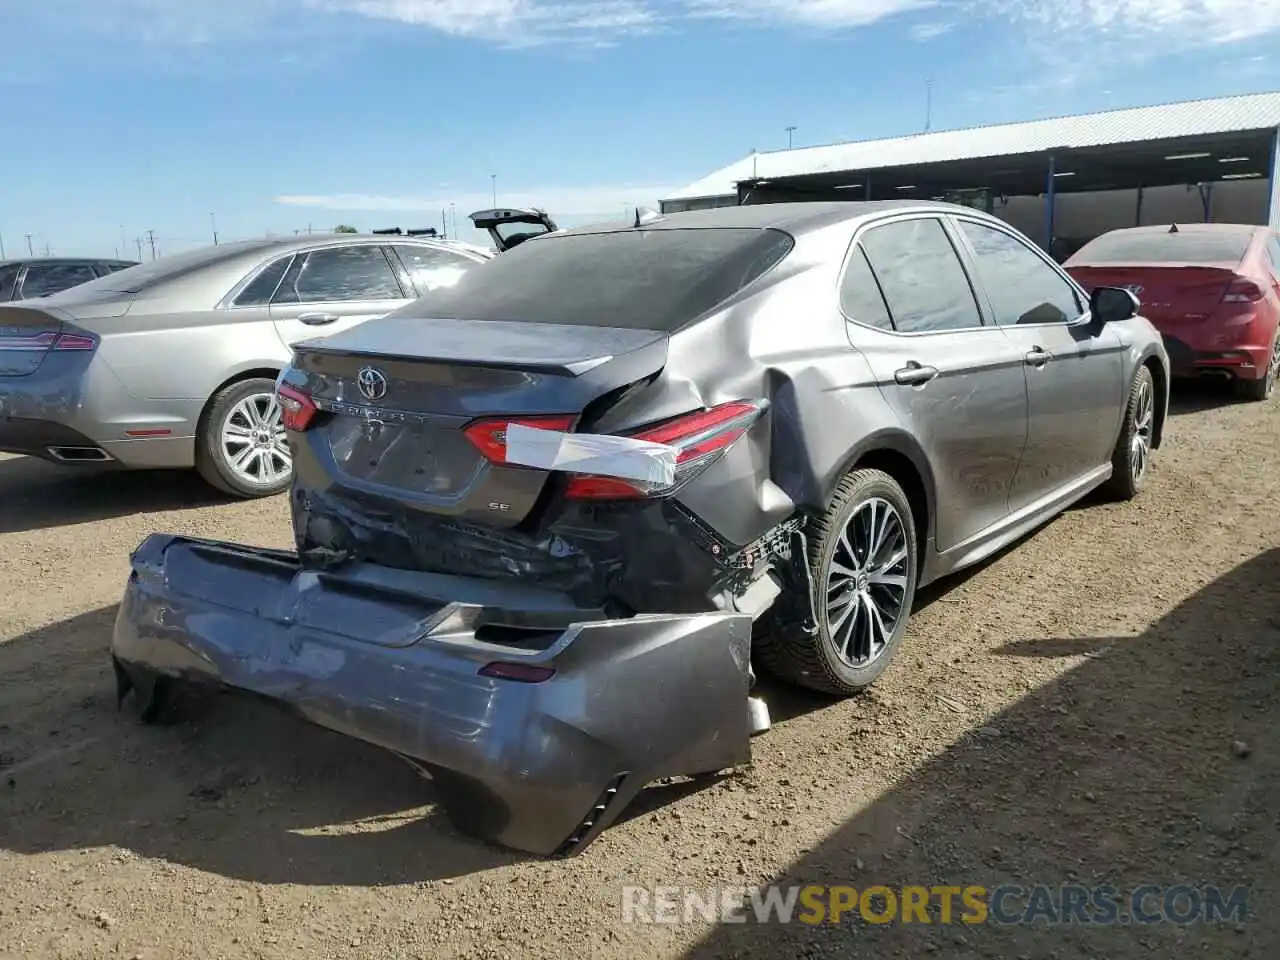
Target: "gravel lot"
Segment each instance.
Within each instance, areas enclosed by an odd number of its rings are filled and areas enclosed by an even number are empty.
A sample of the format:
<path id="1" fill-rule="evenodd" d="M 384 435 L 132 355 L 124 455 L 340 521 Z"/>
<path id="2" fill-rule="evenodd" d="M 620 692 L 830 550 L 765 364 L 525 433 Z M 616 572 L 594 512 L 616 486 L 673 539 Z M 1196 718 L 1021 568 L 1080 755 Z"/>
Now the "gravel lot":
<path id="1" fill-rule="evenodd" d="M 434 814 L 429 786 L 398 760 L 260 705 L 226 697 L 199 698 L 174 726 L 140 727 L 133 709 L 117 712 L 106 649 L 131 547 L 154 529 L 284 546 L 288 535 L 285 501 L 225 503 L 188 476 L 146 475 L 82 478 L 24 458 L 0 459 L 0 567 L 6 587 L 0 626 L 0 957 L 526 958 L 825 957 L 1280 957 L 1280 699 L 1280 404 L 1235 405 L 1207 390 L 1181 396 L 1147 491 L 1131 505 L 1084 504 L 970 576 L 949 581 L 923 598 L 902 658 L 870 696 L 835 704 L 771 687 L 776 729 L 757 742 L 753 770 L 709 784 L 672 783 L 647 790 L 628 817 L 572 862 L 533 862 L 460 837 Z M 1243 924 L 1136 927 L 871 926 L 623 925 L 619 905 L 622 884 L 751 884 L 782 883 L 923 884 L 1067 883 L 1251 885 L 1251 918 Z"/>

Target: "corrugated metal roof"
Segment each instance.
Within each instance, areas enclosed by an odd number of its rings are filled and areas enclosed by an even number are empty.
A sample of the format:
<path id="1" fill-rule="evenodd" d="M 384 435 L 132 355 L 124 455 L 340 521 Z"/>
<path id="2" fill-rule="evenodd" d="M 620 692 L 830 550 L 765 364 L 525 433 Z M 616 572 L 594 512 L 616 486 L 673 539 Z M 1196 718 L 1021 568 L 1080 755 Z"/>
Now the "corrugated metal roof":
<path id="1" fill-rule="evenodd" d="M 1055 148 L 1093 147 L 1280 127 L 1280 91 L 1220 98 L 1199 100 L 1024 122 L 969 128 L 892 138 L 753 154 L 707 176 L 666 199 L 709 197 L 735 193 L 738 181 L 755 178 L 774 178 L 815 173 L 864 170 L 1041 152 Z"/>

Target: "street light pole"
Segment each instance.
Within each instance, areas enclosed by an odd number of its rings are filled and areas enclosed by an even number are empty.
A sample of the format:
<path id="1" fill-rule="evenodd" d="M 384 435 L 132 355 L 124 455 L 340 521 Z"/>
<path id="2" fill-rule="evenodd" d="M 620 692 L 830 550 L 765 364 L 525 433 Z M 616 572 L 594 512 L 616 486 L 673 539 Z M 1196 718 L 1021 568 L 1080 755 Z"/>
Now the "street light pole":
<path id="1" fill-rule="evenodd" d="M 793 143 L 793 134 L 797 127 L 793 125 L 785 128 L 788 138 L 788 149 L 792 149 Z"/>
<path id="2" fill-rule="evenodd" d="M 496 174 L 491 174 L 491 178 L 492 198 L 493 207 L 496 208 Z"/>
<path id="3" fill-rule="evenodd" d="M 215 213 L 211 212 L 210 217 L 212 231 L 213 243 L 215 246 L 219 244 Z"/>

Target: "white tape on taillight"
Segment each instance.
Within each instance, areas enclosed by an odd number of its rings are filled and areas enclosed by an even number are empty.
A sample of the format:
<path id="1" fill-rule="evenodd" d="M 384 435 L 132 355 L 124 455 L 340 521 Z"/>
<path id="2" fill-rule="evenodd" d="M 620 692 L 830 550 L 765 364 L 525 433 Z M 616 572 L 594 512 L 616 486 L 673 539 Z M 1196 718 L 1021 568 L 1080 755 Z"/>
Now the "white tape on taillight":
<path id="1" fill-rule="evenodd" d="M 550 470 L 640 481 L 659 487 L 671 486 L 675 482 L 677 451 L 673 446 L 622 436 L 595 434 L 579 434 L 528 427 L 518 423 L 509 423 L 505 431 L 506 463 Z"/>

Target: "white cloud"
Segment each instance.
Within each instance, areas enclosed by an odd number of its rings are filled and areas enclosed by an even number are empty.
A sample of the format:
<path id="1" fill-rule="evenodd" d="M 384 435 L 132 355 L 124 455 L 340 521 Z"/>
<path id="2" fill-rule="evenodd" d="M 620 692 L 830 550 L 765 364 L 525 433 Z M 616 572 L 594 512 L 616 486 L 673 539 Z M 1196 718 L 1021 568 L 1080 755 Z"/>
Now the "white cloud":
<path id="1" fill-rule="evenodd" d="M 592 185 L 577 187 L 551 186 L 510 189 L 499 183 L 497 197 L 499 206 L 544 208 L 553 218 L 620 217 L 625 209 L 641 206 L 656 207 L 659 200 L 672 194 L 683 185 L 649 184 Z M 284 195 L 274 198 L 276 203 L 288 206 L 310 208 L 333 212 L 418 214 L 436 216 L 453 204 L 460 223 L 470 212 L 493 207 L 493 194 L 477 191 L 469 193 L 426 195 L 355 193 L 315 195 Z"/>
<path id="2" fill-rule="evenodd" d="M 777 22 L 790 22 L 806 26 L 830 29 L 845 29 L 865 26 L 904 12 L 935 6 L 939 0 L 685 0 L 684 6 L 690 14 L 724 19 L 767 20 Z"/>
<path id="3" fill-rule="evenodd" d="M 1054 44 L 1078 49 L 1096 41 L 1114 50 L 1127 42 L 1133 53 L 1146 55 L 1280 34 L 1280 4 L 1263 0 L 40 0 L 22 14 L 69 28 L 90 28 L 130 39 L 201 42 L 260 39 L 269 34 L 275 43 L 298 43 L 338 22 L 328 15 L 364 18 L 507 46 L 525 46 L 552 43 L 609 43 L 664 29 L 691 29 L 693 24 L 736 21 L 749 25 L 792 25 L 834 31 L 855 29 L 908 13 L 936 11 L 943 16 L 914 25 L 909 32 L 918 40 L 938 36 L 954 19 L 948 15 L 962 10 L 978 22 L 999 27 L 1006 38 L 1013 32 L 1051 56 Z"/>
<path id="4" fill-rule="evenodd" d="M 1091 31 L 1110 40 L 1135 42 L 1140 38 L 1160 38 L 1177 47 L 1211 45 L 1259 37 L 1280 31 L 1280 4 L 1245 0 L 970 0 L 971 9 L 989 16 L 1006 17 L 1041 34 L 1051 36 L 1073 36 L 1080 42 L 1087 42 Z"/>
<path id="5" fill-rule="evenodd" d="M 949 22 L 926 22 L 918 24 L 911 29 L 911 36 L 918 41 L 925 42 L 944 35 L 952 31 L 955 25 Z"/>

